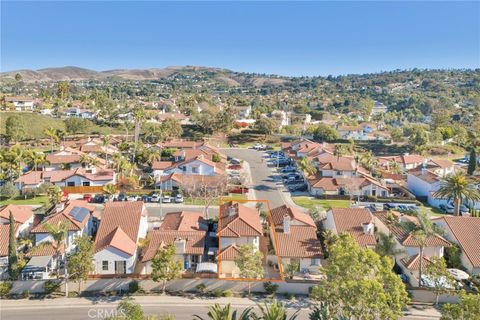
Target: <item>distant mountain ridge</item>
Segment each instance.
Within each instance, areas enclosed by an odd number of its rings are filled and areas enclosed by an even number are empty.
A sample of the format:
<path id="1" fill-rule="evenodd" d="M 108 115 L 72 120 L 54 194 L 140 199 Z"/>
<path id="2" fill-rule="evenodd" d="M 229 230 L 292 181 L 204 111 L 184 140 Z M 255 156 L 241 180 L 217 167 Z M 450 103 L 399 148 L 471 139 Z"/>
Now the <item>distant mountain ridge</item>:
<path id="1" fill-rule="evenodd" d="M 0 79 L 14 79 L 16 74 L 20 74 L 24 82 L 60 81 L 83 80 L 123 79 L 128 80 L 153 80 L 166 77 L 176 72 L 190 72 L 209 71 L 213 73 L 232 73 L 232 71 L 224 69 L 193 66 L 159 68 L 137 69 L 118 69 L 102 71 L 97 71 L 89 69 L 72 66 L 65 67 L 45 68 L 44 69 L 32 70 L 27 69 L 23 70 L 18 70 L 0 73 Z"/>

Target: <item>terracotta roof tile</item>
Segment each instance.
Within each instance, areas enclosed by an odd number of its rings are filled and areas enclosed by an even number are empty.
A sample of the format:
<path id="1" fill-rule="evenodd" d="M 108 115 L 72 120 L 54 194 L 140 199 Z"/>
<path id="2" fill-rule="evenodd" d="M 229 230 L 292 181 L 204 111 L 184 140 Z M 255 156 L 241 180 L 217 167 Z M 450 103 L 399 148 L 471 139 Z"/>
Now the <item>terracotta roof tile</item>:
<path id="1" fill-rule="evenodd" d="M 203 214 L 200 212 L 182 211 L 180 212 L 175 212 L 167 213 L 164 218 L 162 223 L 159 229 L 164 231 L 168 230 L 187 231 L 196 231 L 200 230 L 199 224 L 203 219 Z"/>
<path id="2" fill-rule="evenodd" d="M 239 249 L 235 245 L 231 245 L 222 250 L 218 256 L 218 260 L 221 261 L 235 261 L 239 255 L 240 253 Z"/>
<path id="3" fill-rule="evenodd" d="M 303 258 L 320 258 L 322 255 L 322 251 L 320 242 L 317 237 L 316 232 L 316 228 L 308 226 L 298 226 L 292 225 L 288 234 L 281 232 L 276 233 L 278 248 L 277 253 L 280 257 Z"/>
<path id="4" fill-rule="evenodd" d="M 368 209 L 364 208 L 332 208 L 331 211 L 337 232 L 337 233 L 341 233 L 346 232 L 350 234 L 355 238 L 359 245 L 363 247 L 374 246 L 376 245 L 376 240 L 374 234 L 368 234 L 364 233 L 362 225 L 372 222 L 373 218 L 371 213 Z"/>
<path id="5" fill-rule="evenodd" d="M 307 214 L 301 212 L 296 208 L 285 205 L 278 207 L 271 210 L 274 226 L 283 226 L 284 216 L 287 215 L 289 216 L 291 220 L 296 220 L 304 224 L 309 226 L 316 227 L 315 223 L 311 217 Z"/>
<path id="6" fill-rule="evenodd" d="M 10 225 L 8 224 L 0 224 L 0 257 L 9 255 L 8 254 L 9 241 L 10 229 Z M 15 226 L 15 233 L 16 233 L 20 225 L 21 224 L 16 223 Z"/>
<path id="7" fill-rule="evenodd" d="M 236 237 L 257 236 L 261 236 L 263 233 L 263 229 L 261 223 L 259 214 L 256 210 L 236 202 L 229 202 L 221 205 L 220 210 L 219 228 L 218 235 L 224 237 Z M 234 211 L 230 215 L 230 207 Z"/>
<path id="8" fill-rule="evenodd" d="M 22 224 L 29 220 L 33 215 L 33 210 L 31 206 L 23 205 L 11 205 L 11 204 L 4 207 L 0 210 L 0 217 L 7 219 L 11 218 L 10 217 L 10 212 L 11 212 L 15 221 Z"/>
<path id="9" fill-rule="evenodd" d="M 158 249 L 165 245 L 169 245 L 174 244 L 175 239 L 182 239 L 186 240 L 185 247 L 185 254 L 202 255 L 204 251 L 206 231 L 187 231 L 165 230 L 155 230 L 149 234 L 149 241 L 148 245 L 144 251 L 142 260 L 143 262 L 151 260 L 155 255 L 157 253 Z"/>
<path id="10" fill-rule="evenodd" d="M 412 256 L 401 259 L 401 263 L 408 269 L 413 271 L 418 270 L 419 270 L 420 266 L 420 258 L 419 260 L 420 255 L 418 254 Z M 428 258 L 424 256 L 423 257 L 423 267 L 427 266 L 426 265 L 431 263 L 431 260 Z"/>

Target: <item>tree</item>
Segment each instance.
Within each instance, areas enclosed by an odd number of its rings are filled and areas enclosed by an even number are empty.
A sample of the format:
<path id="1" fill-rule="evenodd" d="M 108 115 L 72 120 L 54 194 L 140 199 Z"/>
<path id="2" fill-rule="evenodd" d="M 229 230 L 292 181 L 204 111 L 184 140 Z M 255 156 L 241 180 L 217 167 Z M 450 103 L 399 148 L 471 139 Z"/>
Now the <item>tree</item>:
<path id="1" fill-rule="evenodd" d="M 264 136 L 270 135 L 277 131 L 278 131 L 279 127 L 278 123 L 274 120 L 269 118 L 262 117 L 255 122 L 255 128 L 260 132 L 264 134 L 266 135 Z"/>
<path id="2" fill-rule="evenodd" d="M 116 186 L 114 184 L 110 183 L 106 185 L 102 188 L 102 191 L 109 196 L 109 198 L 113 197 L 117 192 Z"/>
<path id="3" fill-rule="evenodd" d="M 439 299 L 440 294 L 445 293 L 453 289 L 454 285 L 454 279 L 450 274 L 447 269 L 446 263 L 443 257 L 430 257 L 431 261 L 425 268 L 425 275 L 429 282 L 436 296 L 435 304 L 438 305 Z"/>
<path id="4" fill-rule="evenodd" d="M 13 182 L 9 181 L 2 186 L 0 186 L 0 197 L 3 198 L 10 199 L 15 197 L 19 195 L 19 191 L 17 187 L 15 186 Z"/>
<path id="5" fill-rule="evenodd" d="M 62 81 L 57 84 L 57 95 L 62 101 L 66 99 L 70 94 L 70 84 L 66 81 Z"/>
<path id="6" fill-rule="evenodd" d="M 183 133 L 183 130 L 181 125 L 179 121 L 176 120 L 171 118 L 168 118 L 161 122 L 160 129 L 162 133 L 162 139 L 167 139 L 176 138 L 180 137 Z"/>
<path id="7" fill-rule="evenodd" d="M 441 320 L 480 320 L 480 294 L 467 294 L 463 289 L 460 293 L 460 302 L 453 304 L 449 303 L 442 306 L 442 315 Z"/>
<path id="8" fill-rule="evenodd" d="M 62 201 L 63 196 L 63 192 L 61 188 L 59 186 L 53 185 L 54 186 L 50 186 L 47 190 L 47 194 L 49 202 L 51 206 L 54 206 L 58 204 Z"/>
<path id="9" fill-rule="evenodd" d="M 284 273 L 289 279 L 293 279 L 293 278 L 298 271 L 300 266 L 298 262 L 292 261 L 284 266 Z"/>
<path id="10" fill-rule="evenodd" d="M 475 202 L 480 200 L 480 192 L 476 187 L 474 182 L 469 178 L 461 171 L 456 172 L 448 175 L 441 180 L 439 190 L 435 192 L 435 196 L 441 198 L 445 198 L 449 200 L 453 200 L 454 206 L 454 215 L 459 217 L 460 213 L 460 207 L 463 200 Z"/>
<path id="11" fill-rule="evenodd" d="M 102 137 L 102 148 L 105 155 L 105 166 L 108 166 L 108 148 L 110 145 L 111 140 L 111 136 L 107 134 Z"/>
<path id="12" fill-rule="evenodd" d="M 91 122 L 89 120 L 75 117 L 70 117 L 72 118 L 65 119 L 64 121 L 67 132 L 71 134 L 76 134 L 78 133 L 87 131 L 90 126 L 91 126 Z"/>
<path id="13" fill-rule="evenodd" d="M 379 231 L 378 236 L 378 242 L 375 248 L 375 250 L 380 256 L 385 257 L 390 257 L 394 259 L 396 255 L 401 253 L 404 251 L 396 249 L 396 241 L 394 237 L 391 233 L 387 235 Z"/>
<path id="14" fill-rule="evenodd" d="M 174 245 L 162 246 L 164 247 L 159 248 L 156 254 L 152 260 L 152 268 L 151 277 L 154 282 L 163 281 L 163 287 L 162 291 L 165 292 L 167 282 L 181 277 L 181 271 L 183 268 L 181 262 L 175 259 L 176 249 Z"/>
<path id="15" fill-rule="evenodd" d="M 23 140 L 25 137 L 25 133 L 26 129 L 24 120 L 21 116 L 17 115 L 12 115 L 7 118 L 5 124 L 5 135 L 6 139 L 10 142 L 10 141 L 17 142 Z"/>
<path id="16" fill-rule="evenodd" d="M 53 152 L 54 144 L 55 143 L 59 141 L 59 138 L 58 133 L 56 129 L 52 127 L 51 127 L 44 129 L 44 133 L 50 140 L 51 148 L 51 152 Z"/>
<path id="17" fill-rule="evenodd" d="M 337 140 L 340 138 L 338 131 L 334 128 L 326 124 L 321 123 L 315 128 L 313 133 L 315 141 L 316 140 L 323 141 L 328 141 L 326 142 Z"/>
<path id="18" fill-rule="evenodd" d="M 51 245 L 54 249 L 57 262 L 56 268 L 57 270 L 57 278 L 60 270 L 60 260 L 62 252 L 66 247 L 66 240 L 68 235 L 68 231 L 70 227 L 70 223 L 62 222 L 58 224 L 53 224 L 45 223 L 44 226 L 45 230 L 49 233 L 53 240 L 54 241 L 48 242 L 43 242 L 46 246 Z"/>
<path id="19" fill-rule="evenodd" d="M 265 302 L 263 306 L 259 304 L 258 305 L 261 315 L 259 316 L 254 313 L 252 318 L 255 320 L 261 320 L 259 319 L 266 320 L 295 320 L 299 311 L 298 309 L 294 314 L 287 318 L 287 310 L 281 302 L 275 300 L 269 303 Z"/>
<path id="20" fill-rule="evenodd" d="M 415 127 L 409 139 L 409 143 L 412 148 L 416 150 L 420 149 L 426 146 L 429 142 L 428 135 L 426 131 L 426 130 L 421 127 Z"/>
<path id="21" fill-rule="evenodd" d="M 470 153 L 469 162 L 467 171 L 468 175 L 473 175 L 476 170 L 477 166 L 477 158 L 476 151 L 474 147 L 472 147 Z"/>
<path id="22" fill-rule="evenodd" d="M 16 280 L 18 276 L 18 268 L 17 264 L 18 260 L 17 255 L 16 240 L 16 236 L 15 234 L 16 230 L 15 225 L 16 223 L 13 216 L 12 212 L 10 210 L 9 215 L 9 235 L 8 258 L 8 272 L 12 280 Z"/>
<path id="23" fill-rule="evenodd" d="M 303 172 L 307 173 L 308 176 L 312 176 L 316 174 L 317 173 L 317 169 L 307 157 L 302 157 L 299 163 L 299 167 L 301 168 Z"/>
<path id="24" fill-rule="evenodd" d="M 233 309 L 230 304 L 222 307 L 220 304 L 216 303 L 208 308 L 208 319 L 215 320 L 249 320 L 251 317 L 251 313 L 252 307 L 245 309 L 237 318 L 237 310 Z M 194 318 L 201 320 L 205 320 L 198 315 L 194 315 Z"/>
<path id="25" fill-rule="evenodd" d="M 117 309 L 122 316 L 118 316 L 113 318 L 114 319 L 137 320 L 144 320 L 145 318 L 144 313 L 140 305 L 132 302 L 128 300 L 123 300 L 125 301 L 122 301 L 118 304 Z"/>
<path id="26" fill-rule="evenodd" d="M 22 80 L 22 77 L 20 73 L 16 73 L 15 75 L 15 79 L 18 83 L 19 82 Z"/>
<path id="27" fill-rule="evenodd" d="M 327 305 L 331 314 L 338 314 L 341 310 L 344 316 L 361 319 L 399 319 L 402 315 L 402 309 L 406 307 L 409 301 L 405 286 L 398 275 L 392 271 L 393 265 L 392 259 L 381 257 L 371 249 L 362 249 L 349 234 L 341 234 L 329 248 L 328 264 L 323 269 L 326 278 L 319 281 L 321 282 L 312 288 L 311 298 L 320 301 L 324 301 Z"/>
<path id="28" fill-rule="evenodd" d="M 251 280 L 260 278 L 264 276 L 263 259 L 263 253 L 252 245 L 245 244 L 238 247 L 239 252 L 238 256 L 235 260 L 235 265 L 239 268 L 240 272 L 240 277 L 245 279 L 248 283 L 248 296 L 251 292 Z"/>
<path id="29" fill-rule="evenodd" d="M 95 247 L 94 243 L 88 234 L 74 239 L 75 252 L 69 256 L 68 261 L 69 279 L 73 280 L 74 282 L 78 282 L 78 293 L 80 296 L 81 289 L 81 285 L 82 281 L 86 281 L 89 274 L 94 271 L 94 266 L 92 262 L 94 257 L 94 253 Z"/>

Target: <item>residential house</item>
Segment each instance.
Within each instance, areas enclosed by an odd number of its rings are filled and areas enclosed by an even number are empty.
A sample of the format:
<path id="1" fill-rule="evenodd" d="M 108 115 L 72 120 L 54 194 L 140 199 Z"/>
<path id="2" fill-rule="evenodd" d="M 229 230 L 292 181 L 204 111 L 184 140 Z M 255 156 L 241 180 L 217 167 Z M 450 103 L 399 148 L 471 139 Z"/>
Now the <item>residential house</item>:
<path id="1" fill-rule="evenodd" d="M 263 229 L 259 214 L 256 209 L 244 205 L 237 202 L 227 202 L 220 206 L 218 230 L 219 244 L 219 250 L 218 261 L 220 266 L 218 271 L 221 278 L 227 277 L 238 278 L 240 275 L 240 271 L 235 262 L 239 254 L 239 246 L 247 244 L 253 246 L 255 250 L 259 250 L 260 246 L 260 239 L 263 235 Z"/>
<path id="2" fill-rule="evenodd" d="M 90 120 L 94 120 L 97 116 L 97 113 L 91 110 L 86 109 L 82 109 L 78 107 L 73 107 L 65 110 L 64 112 L 67 118 L 68 117 L 76 117 Z"/>
<path id="3" fill-rule="evenodd" d="M 8 254 L 9 248 L 10 228 L 10 224 L 0 224 L 0 280 L 5 280 L 8 276 Z M 18 230 L 19 224 L 15 224 L 14 231 L 15 229 L 15 234 L 18 234 Z"/>
<path id="4" fill-rule="evenodd" d="M 233 107 L 238 116 L 238 118 L 241 119 L 249 119 L 251 114 L 252 108 L 251 106 L 235 106 Z"/>
<path id="5" fill-rule="evenodd" d="M 147 220 L 148 213 L 143 202 L 138 201 L 136 202 L 110 202 L 106 203 L 105 208 L 95 240 L 95 252 L 94 256 L 95 264 L 95 273 L 107 275 L 122 274 L 131 274 L 136 272 L 135 268 L 139 252 L 138 243 L 140 239 L 146 238 L 148 225 Z"/>
<path id="6" fill-rule="evenodd" d="M 31 97 L 19 96 L 15 96 L 13 97 L 5 97 L 5 101 L 6 103 L 10 103 L 14 105 L 16 111 L 33 111 L 34 109 L 34 99 L 30 98 Z"/>
<path id="7" fill-rule="evenodd" d="M 23 236 L 27 235 L 30 231 L 33 226 L 34 220 L 34 214 L 32 206 L 24 205 L 12 205 L 10 204 L 0 209 L 0 224 L 9 224 L 10 220 L 10 213 L 12 213 L 14 221 L 17 226 L 17 232 L 16 237 Z"/>
<path id="8" fill-rule="evenodd" d="M 401 172 L 405 172 L 412 169 L 416 168 L 422 165 L 427 163 L 428 159 L 420 155 L 406 153 L 406 154 L 398 156 L 384 156 L 378 157 L 379 165 L 388 171 L 391 169 L 392 163 L 396 163 L 400 167 Z"/>
<path id="9" fill-rule="evenodd" d="M 444 235 L 447 240 L 459 246 L 461 251 L 460 257 L 462 265 L 470 274 L 475 275 L 480 274 L 480 246 L 479 242 L 480 236 L 480 218 L 476 217 L 444 216 L 438 217 L 432 219 L 435 224 L 441 227 L 444 232 Z"/>
<path id="10" fill-rule="evenodd" d="M 420 262 L 420 244 L 411 231 L 406 225 L 410 224 L 414 225 L 419 223 L 417 218 L 413 216 L 409 216 L 395 211 L 374 212 L 375 224 L 377 231 L 387 235 L 393 234 L 395 241 L 395 248 L 398 252 L 395 257 L 396 262 L 402 270 L 403 273 L 408 276 L 408 280 L 412 286 L 418 286 L 419 274 L 418 274 Z M 450 242 L 439 234 L 427 238 L 423 252 L 424 266 L 430 262 L 432 257 L 443 257 L 444 253 L 444 248 L 450 246 Z"/>
<path id="11" fill-rule="evenodd" d="M 161 112 L 156 115 L 156 119 L 160 122 L 162 122 L 166 120 L 167 119 L 172 119 L 177 121 L 182 125 L 186 125 L 190 124 L 190 118 L 186 115 L 182 113 L 176 112 Z"/>
<path id="12" fill-rule="evenodd" d="M 68 170 L 42 171 L 31 171 L 17 178 L 14 182 L 18 189 L 23 192 L 27 189 L 32 189 L 38 187 L 44 183 L 50 183 L 62 187 L 91 186 L 103 186 L 111 183 L 115 184 L 116 180 L 116 175 L 113 170 L 94 167 L 89 168 L 79 168 Z"/>
<path id="13" fill-rule="evenodd" d="M 327 212 L 326 218 L 323 221 L 323 225 L 326 230 L 331 230 L 335 234 L 347 233 L 353 236 L 353 237 L 360 246 L 364 248 L 374 248 L 376 245 L 376 241 L 374 231 L 375 226 L 373 217 L 369 209 L 365 208 L 333 208 Z"/>
<path id="14" fill-rule="evenodd" d="M 71 151 L 71 150 L 61 150 L 51 153 L 46 156 L 48 163 L 43 165 L 43 169 L 47 171 L 53 171 L 65 169 L 65 168 L 74 169 L 82 167 L 81 160 L 81 154 L 76 152 Z"/>
<path id="15" fill-rule="evenodd" d="M 388 107 L 381 102 L 377 101 L 375 101 L 375 103 L 371 111 L 371 116 L 378 114 L 383 114 L 387 112 L 388 111 Z"/>
<path id="16" fill-rule="evenodd" d="M 176 255 L 175 259 L 181 263 L 184 270 L 196 271 L 196 266 L 204 260 L 205 244 L 205 240 L 208 226 L 204 220 L 202 213 L 198 212 L 183 211 L 179 212 L 173 212 L 166 214 L 159 228 L 149 233 L 148 238 L 148 245 L 144 250 L 142 256 L 142 261 L 143 265 L 142 274 L 150 274 L 152 270 L 151 261 L 159 249 L 164 246 L 174 245 L 176 249 Z"/>
<path id="17" fill-rule="evenodd" d="M 275 255 L 269 255 L 267 259 L 273 264 L 278 263 L 278 256 L 284 266 L 293 263 L 299 263 L 299 271 L 312 273 L 318 271 L 321 266 L 321 259 L 323 256 L 320 242 L 317 237 L 317 229 L 314 221 L 309 215 L 301 212 L 297 209 L 290 206 L 284 205 L 271 210 L 271 214 L 275 232 L 273 244 L 275 247 Z"/>

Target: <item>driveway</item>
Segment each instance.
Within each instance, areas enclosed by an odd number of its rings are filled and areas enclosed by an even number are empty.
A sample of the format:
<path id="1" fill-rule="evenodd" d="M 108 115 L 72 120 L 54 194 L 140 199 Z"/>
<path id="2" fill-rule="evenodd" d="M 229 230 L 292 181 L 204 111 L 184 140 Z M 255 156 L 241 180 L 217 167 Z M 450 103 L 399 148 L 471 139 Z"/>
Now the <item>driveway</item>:
<path id="1" fill-rule="evenodd" d="M 248 162 L 251 170 L 252 186 L 255 192 L 255 198 L 258 200 L 269 200 L 270 208 L 274 208 L 285 204 L 292 205 L 292 201 L 289 197 L 288 193 L 284 192 L 284 188 L 280 176 L 271 170 L 275 168 L 267 166 L 268 162 L 264 152 L 251 149 L 229 148 L 221 149 L 227 155 Z"/>

